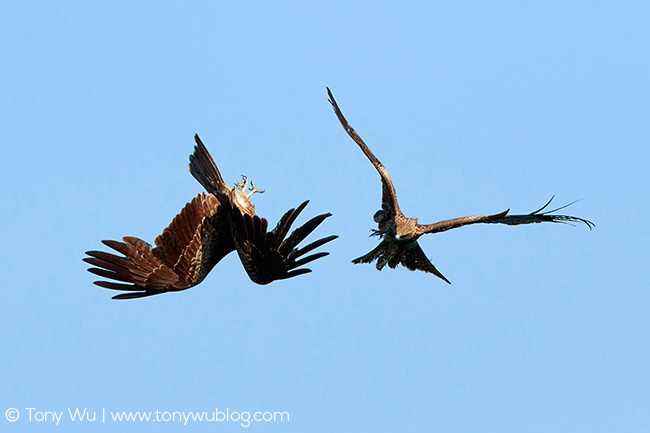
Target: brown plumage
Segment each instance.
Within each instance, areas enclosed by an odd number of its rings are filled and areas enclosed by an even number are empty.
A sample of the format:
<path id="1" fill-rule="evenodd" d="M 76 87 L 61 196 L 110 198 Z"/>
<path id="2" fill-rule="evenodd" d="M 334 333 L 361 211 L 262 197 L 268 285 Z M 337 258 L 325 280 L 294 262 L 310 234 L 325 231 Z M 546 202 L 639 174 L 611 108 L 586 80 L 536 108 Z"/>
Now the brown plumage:
<path id="1" fill-rule="evenodd" d="M 376 260 L 376 266 L 379 271 L 386 265 L 393 269 L 400 264 L 411 270 L 419 270 L 434 274 L 446 282 L 450 283 L 427 258 L 416 240 L 425 233 L 437 233 L 471 224 L 482 223 L 515 225 L 545 222 L 566 223 L 576 222 L 585 223 L 590 229 L 595 225 L 586 219 L 565 215 L 556 215 L 552 213 L 571 205 L 563 206 L 554 210 L 544 211 L 553 198 L 538 210 L 529 214 L 517 215 L 509 215 L 509 209 L 498 214 L 483 216 L 467 216 L 425 225 L 418 224 L 417 218 L 407 218 L 401 211 L 398 204 L 395 189 L 386 169 L 376 157 L 344 117 L 329 88 L 327 88 L 330 102 L 341 124 L 347 133 L 360 148 L 379 173 L 382 181 L 382 209 L 375 213 L 374 220 L 378 225 L 378 230 L 373 230 L 372 234 L 383 239 L 376 248 L 367 254 L 354 260 L 353 263 L 370 263 Z"/>
<path id="2" fill-rule="evenodd" d="M 135 237 L 124 237 L 122 242 L 106 240 L 101 242 L 123 255 L 117 255 L 100 251 L 88 251 L 84 261 L 94 266 L 88 272 L 120 282 L 96 281 L 96 285 L 104 288 L 129 292 L 113 297 L 119 299 L 139 298 L 167 292 L 184 290 L 200 283 L 220 260 L 231 252 L 237 250 L 245 269 L 252 281 L 258 284 L 267 284 L 275 280 L 294 277 L 312 271 L 300 266 L 329 254 L 325 251 L 295 260 L 338 236 L 330 236 L 319 240 L 298 249 L 299 244 L 331 214 L 322 214 L 305 223 L 287 237 L 292 224 L 309 201 L 302 203 L 298 209 L 291 209 L 281 218 L 274 230 L 267 232 L 268 221 L 255 215 L 255 208 L 248 199 L 254 192 L 259 192 L 251 182 L 250 193 L 245 193 L 249 181 L 231 188 L 225 184 L 215 163 L 197 134 L 196 145 L 190 159 L 190 172 L 206 189 L 209 194 L 201 193 L 190 202 L 155 241 L 155 247 Z"/>

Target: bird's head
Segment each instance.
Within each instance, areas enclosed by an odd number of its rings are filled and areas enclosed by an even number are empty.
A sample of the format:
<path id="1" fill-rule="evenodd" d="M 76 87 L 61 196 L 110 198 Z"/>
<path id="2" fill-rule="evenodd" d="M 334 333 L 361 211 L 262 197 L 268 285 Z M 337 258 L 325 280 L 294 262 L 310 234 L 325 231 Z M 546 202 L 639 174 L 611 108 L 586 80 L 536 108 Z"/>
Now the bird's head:
<path id="1" fill-rule="evenodd" d="M 379 210 L 374 214 L 373 219 L 376 223 L 380 224 L 387 221 L 389 218 L 389 216 L 387 212 L 383 210 Z"/>

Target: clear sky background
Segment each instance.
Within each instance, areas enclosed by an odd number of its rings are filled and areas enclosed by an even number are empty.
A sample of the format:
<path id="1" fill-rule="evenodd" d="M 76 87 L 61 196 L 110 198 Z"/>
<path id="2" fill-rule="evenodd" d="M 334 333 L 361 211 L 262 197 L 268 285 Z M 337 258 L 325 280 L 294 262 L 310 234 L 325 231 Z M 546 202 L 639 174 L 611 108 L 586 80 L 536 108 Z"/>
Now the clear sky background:
<path id="1" fill-rule="evenodd" d="M 290 422 L 254 423 L 249 430 L 280 432 L 650 432 L 649 256 L 650 8 L 646 2 L 345 2 L 134 2 L 26 1 L 6 3 L 0 16 L 2 158 L 0 162 L 2 242 L 0 429 L 4 431 L 236 431 L 247 430 L 236 422 L 138 422 L 101 426 L 101 411 L 287 411 Z M 235 254 L 224 259 L 200 286 L 184 292 L 131 301 L 112 301 L 114 292 L 96 287 L 83 259 L 86 250 L 105 249 L 100 241 L 132 234 L 151 242 L 191 198 L 203 190 L 186 169 L 195 133 L 199 133 L 230 185 L 246 173 L 265 193 L 253 198 L 258 213 L 274 224 L 287 209 L 311 199 L 298 224 L 322 212 L 333 212 L 310 239 L 336 233 L 341 237 L 323 249 L 333 254 L 312 264 L 313 274 L 264 286 L 252 284 Z M 349 263 L 377 245 L 368 235 L 380 202 L 380 177 L 339 124 L 326 98 L 329 85 L 348 119 L 391 173 L 404 213 L 426 223 L 472 214 L 533 211 L 555 194 L 557 206 L 582 198 L 565 212 L 592 220 L 596 229 L 555 224 L 513 227 L 476 225 L 420 239 L 423 249 L 452 285 L 426 274 Z M 59 426 L 29 420 L 27 408 L 65 413 Z M 86 408 L 99 414 L 95 424 L 70 421 L 67 408 Z M 21 418 L 10 424 L 4 417 L 8 408 L 18 408 Z"/>

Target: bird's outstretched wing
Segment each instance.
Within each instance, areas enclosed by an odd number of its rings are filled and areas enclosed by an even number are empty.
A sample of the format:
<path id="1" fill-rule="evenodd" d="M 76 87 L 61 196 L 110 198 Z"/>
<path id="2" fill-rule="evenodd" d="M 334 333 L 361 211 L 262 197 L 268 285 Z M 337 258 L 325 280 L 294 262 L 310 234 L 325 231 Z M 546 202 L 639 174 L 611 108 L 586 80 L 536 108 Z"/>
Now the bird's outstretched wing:
<path id="1" fill-rule="evenodd" d="M 482 223 L 516 225 L 546 222 L 563 223 L 583 223 L 591 229 L 596 225 L 588 220 L 574 216 L 553 214 L 557 211 L 565 208 L 576 202 L 574 202 L 552 210 L 544 211 L 555 197 L 552 197 L 547 203 L 539 209 L 528 214 L 518 215 L 508 215 L 509 209 L 497 214 L 485 216 L 470 216 L 452 219 L 432 224 L 424 225 L 417 225 L 416 230 L 417 236 L 428 233 L 437 233 L 471 224 Z"/>
<path id="2" fill-rule="evenodd" d="M 370 263 L 377 260 L 376 267 L 379 271 L 386 265 L 393 269 L 400 264 L 412 271 L 418 270 L 436 275 L 447 283 L 451 284 L 449 280 L 440 273 L 437 269 L 430 261 L 419 245 L 417 241 L 413 241 L 400 245 L 392 241 L 388 238 L 384 238 L 380 244 L 370 252 L 352 261 L 353 264 L 366 263 Z"/>
<path id="3" fill-rule="evenodd" d="M 144 297 L 171 291 L 183 290 L 199 284 L 209 272 L 222 258 L 235 249 L 231 237 L 226 215 L 221 212 L 222 207 L 219 201 L 214 195 L 201 193 L 185 206 L 171 223 L 155 241 L 156 248 L 141 239 L 133 237 L 124 237 L 123 242 L 108 240 L 101 241 L 107 246 L 122 254 L 122 256 L 100 251 L 87 251 L 88 257 L 82 260 L 96 267 L 88 269 L 90 273 L 121 282 L 96 281 L 95 284 L 104 288 L 130 292 L 115 296 L 114 299 L 126 299 Z"/>
<path id="4" fill-rule="evenodd" d="M 312 271 L 306 268 L 296 269 L 301 266 L 329 254 L 328 252 L 320 252 L 304 257 L 305 254 L 338 237 L 336 235 L 325 237 L 298 249 L 298 245 L 327 218 L 331 216 L 330 212 L 313 218 L 286 237 L 294 221 L 308 203 L 306 200 L 296 209 L 291 209 L 285 213 L 273 230 L 267 232 L 268 221 L 256 215 L 252 216 L 241 212 L 235 207 L 230 207 L 233 239 L 241 261 L 248 275 L 253 282 L 264 285 L 276 280 L 290 278 Z"/>
<path id="5" fill-rule="evenodd" d="M 347 133 L 358 145 L 379 173 L 382 181 L 382 210 L 394 213 L 390 217 L 397 215 L 402 215 L 397 201 L 396 192 L 391 180 L 386 169 L 371 151 L 365 143 L 348 122 L 341 111 L 329 88 L 327 88 L 330 102 L 341 124 Z"/>

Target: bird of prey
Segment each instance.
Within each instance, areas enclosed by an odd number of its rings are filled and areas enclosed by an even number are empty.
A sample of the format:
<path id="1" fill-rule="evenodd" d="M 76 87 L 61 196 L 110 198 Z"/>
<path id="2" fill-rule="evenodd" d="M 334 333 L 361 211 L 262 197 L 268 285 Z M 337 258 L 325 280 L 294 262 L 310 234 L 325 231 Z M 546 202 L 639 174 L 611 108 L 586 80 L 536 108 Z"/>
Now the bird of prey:
<path id="1" fill-rule="evenodd" d="M 276 280 L 294 277 L 312 271 L 306 268 L 298 268 L 330 253 L 320 252 L 307 256 L 303 256 L 339 236 L 326 237 L 299 248 L 299 244 L 331 214 L 327 213 L 314 217 L 287 236 L 293 223 L 308 203 L 304 202 L 299 206 L 286 212 L 273 230 L 267 231 L 268 221 L 255 214 L 255 207 L 249 200 L 252 194 L 260 192 L 251 181 L 247 193 L 248 179 L 243 175 L 243 183 L 238 183 L 232 188 L 226 185 L 215 163 L 199 137 L 195 135 L 196 144 L 190 159 L 190 172 L 205 188 L 209 194 L 202 193 L 191 200 L 155 240 L 155 247 L 140 239 L 133 237 L 124 237 L 123 242 L 107 240 L 101 242 L 124 256 L 98 251 L 88 251 L 84 261 L 94 266 L 88 272 L 119 282 L 95 281 L 96 285 L 104 288 L 129 292 L 114 296 L 113 299 L 127 299 L 144 297 L 172 291 L 181 291 L 199 284 L 222 258 L 236 250 L 247 273 L 253 282 L 264 285 Z"/>
<path id="2" fill-rule="evenodd" d="M 542 207 L 532 213 L 520 215 L 509 215 L 509 209 L 497 214 L 482 216 L 469 216 L 423 225 L 418 223 L 418 218 L 407 218 L 399 208 L 395 189 L 386 169 L 344 117 L 329 88 L 327 88 L 330 102 L 340 122 L 347 133 L 357 144 L 379 173 L 382 183 L 382 208 L 375 213 L 374 220 L 378 225 L 378 230 L 372 230 L 371 236 L 378 236 L 381 240 L 380 244 L 369 253 L 354 260 L 353 264 L 370 263 L 377 260 L 376 267 L 379 271 L 386 265 L 393 269 L 400 264 L 413 271 L 418 270 L 433 274 L 450 284 L 449 280 L 431 263 L 417 242 L 419 237 L 428 233 L 437 233 L 471 224 L 482 223 L 515 225 L 545 222 L 566 223 L 576 222 L 585 223 L 590 229 L 595 225 L 588 220 L 572 216 L 553 214 L 557 211 L 573 204 L 566 205 L 556 209 L 544 211 L 553 198 Z"/>

